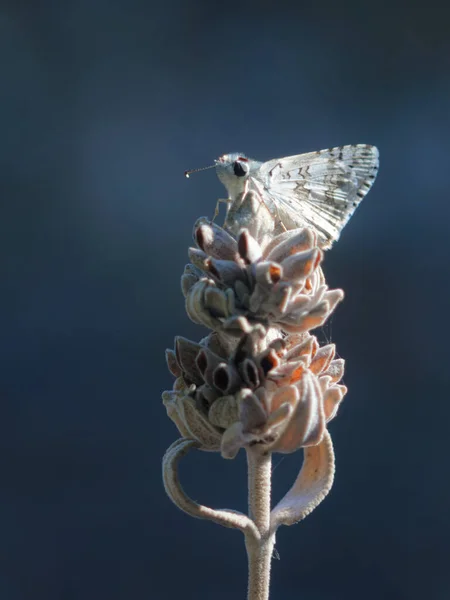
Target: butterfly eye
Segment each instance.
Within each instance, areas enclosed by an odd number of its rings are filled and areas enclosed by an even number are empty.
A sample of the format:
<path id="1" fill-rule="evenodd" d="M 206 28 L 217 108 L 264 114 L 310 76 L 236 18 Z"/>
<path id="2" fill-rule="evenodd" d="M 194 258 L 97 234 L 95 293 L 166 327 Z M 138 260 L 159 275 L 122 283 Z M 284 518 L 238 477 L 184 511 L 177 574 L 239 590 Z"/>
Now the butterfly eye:
<path id="1" fill-rule="evenodd" d="M 233 163 L 233 167 L 234 173 L 237 177 L 241 177 L 246 176 L 249 170 L 248 166 L 245 162 L 243 163 L 241 162 L 241 158 Z"/>

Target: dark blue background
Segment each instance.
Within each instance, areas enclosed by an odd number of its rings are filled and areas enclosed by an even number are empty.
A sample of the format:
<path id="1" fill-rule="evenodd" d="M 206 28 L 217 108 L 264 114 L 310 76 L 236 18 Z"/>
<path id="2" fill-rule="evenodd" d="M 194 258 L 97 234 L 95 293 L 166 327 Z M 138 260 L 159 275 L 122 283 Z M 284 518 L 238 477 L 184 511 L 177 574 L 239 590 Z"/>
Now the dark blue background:
<path id="1" fill-rule="evenodd" d="M 184 516 L 163 493 L 159 460 L 177 434 L 159 398 L 173 384 L 164 362 L 164 351 L 178 334 L 197 340 L 205 333 L 186 318 L 179 284 L 195 218 L 213 213 L 216 199 L 225 193 L 212 171 L 184 180 L 184 169 L 207 164 L 223 152 L 240 151 L 261 160 L 350 143 L 371 143 L 380 146 L 381 166 L 378 181 L 324 262 L 330 286 L 345 288 L 346 298 L 325 330 L 347 362 L 348 395 L 331 429 L 337 453 L 337 478 L 330 497 L 301 524 L 280 530 L 276 546 L 282 559 L 273 563 L 272 597 L 285 600 L 446 599 L 450 594 L 449 546 L 450 542 L 448 309 L 449 303 L 449 132 L 450 68 L 449 10 L 440 2 L 281 1 L 240 2 L 120 0 L 0 2 L 0 159 L 1 191 L 0 242 L 0 600 L 60 600 L 212 598 L 245 598 L 246 560 L 241 534 Z M 244 510 L 246 505 L 245 457 L 227 462 L 214 455 L 196 453 L 185 460 L 181 473 L 187 490 L 200 502 Z M 301 454 L 275 459 L 274 499 L 288 489 L 301 463 Z"/>

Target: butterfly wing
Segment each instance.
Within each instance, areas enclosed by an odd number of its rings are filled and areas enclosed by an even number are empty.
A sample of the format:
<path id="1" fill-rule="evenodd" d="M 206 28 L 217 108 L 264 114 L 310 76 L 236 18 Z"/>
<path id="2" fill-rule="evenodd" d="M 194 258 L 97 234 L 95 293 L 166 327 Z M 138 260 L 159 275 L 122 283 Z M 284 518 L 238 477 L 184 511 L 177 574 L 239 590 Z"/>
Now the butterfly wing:
<path id="1" fill-rule="evenodd" d="M 307 226 L 316 231 L 323 246 L 329 246 L 338 239 L 341 231 L 359 204 L 371 187 L 376 176 L 379 163 L 379 155 L 376 147 L 368 145 L 348 145 L 269 161 L 262 164 L 260 168 L 253 176 L 253 186 L 261 193 L 263 200 L 269 196 L 282 223 L 288 229 Z"/>

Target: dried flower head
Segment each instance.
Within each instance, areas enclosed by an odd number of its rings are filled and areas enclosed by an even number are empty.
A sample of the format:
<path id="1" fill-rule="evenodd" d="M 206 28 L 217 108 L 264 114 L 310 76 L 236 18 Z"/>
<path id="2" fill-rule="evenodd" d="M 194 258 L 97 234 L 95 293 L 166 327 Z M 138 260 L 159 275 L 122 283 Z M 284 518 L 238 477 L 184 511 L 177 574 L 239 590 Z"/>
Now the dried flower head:
<path id="1" fill-rule="evenodd" d="M 323 324 L 343 297 L 342 290 L 328 290 L 320 264 L 323 259 L 323 252 L 318 248 L 315 234 L 309 229 L 291 230 L 277 236 L 263 248 L 246 229 L 241 230 L 236 240 L 223 229 L 202 219 L 195 226 L 193 235 L 198 247 L 189 249 L 190 264 L 186 266 L 182 281 L 182 288 L 186 298 L 186 307 L 188 314 L 193 321 L 219 331 L 238 336 L 255 331 L 255 326 L 262 325 L 266 332 L 271 326 L 289 333 L 302 333 Z"/>
<path id="2" fill-rule="evenodd" d="M 316 338 L 309 334 L 308 330 L 323 324 L 343 296 L 342 290 L 328 290 L 321 267 L 323 252 L 318 248 L 315 234 L 309 229 L 289 230 L 261 244 L 245 229 L 241 229 L 236 239 L 224 229 L 205 219 L 200 219 L 195 225 L 193 235 L 198 247 L 189 249 L 191 263 L 186 266 L 182 279 L 187 311 L 193 321 L 208 326 L 215 331 L 198 344 L 180 337 L 175 339 L 175 351 L 167 350 L 167 360 L 170 371 L 177 377 L 172 391 L 164 392 L 163 399 L 169 415 L 183 436 L 197 441 L 201 449 L 221 452 L 224 457 L 233 458 L 241 447 L 259 446 L 264 452 L 292 452 L 300 448 L 321 443 L 326 422 L 334 416 L 347 388 L 338 384 L 343 375 L 344 360 L 333 360 L 336 348 L 332 344 L 319 348 Z"/>
<path id="3" fill-rule="evenodd" d="M 168 413 L 184 437 L 196 439 L 203 450 L 221 451 L 224 458 L 233 458 L 241 447 L 259 446 L 262 451 L 289 453 L 300 448 L 320 443 L 324 433 L 326 422 L 333 418 L 346 391 L 345 386 L 339 384 L 344 372 L 344 360 L 334 358 L 335 348 L 332 343 L 320 348 L 315 337 L 306 333 L 277 338 L 261 351 L 261 335 L 253 333 L 243 336 L 228 357 L 217 333 L 207 337 L 200 345 L 180 337 L 175 340 L 175 351 L 167 351 L 167 360 L 170 370 L 177 378 L 173 390 L 163 396 Z"/>

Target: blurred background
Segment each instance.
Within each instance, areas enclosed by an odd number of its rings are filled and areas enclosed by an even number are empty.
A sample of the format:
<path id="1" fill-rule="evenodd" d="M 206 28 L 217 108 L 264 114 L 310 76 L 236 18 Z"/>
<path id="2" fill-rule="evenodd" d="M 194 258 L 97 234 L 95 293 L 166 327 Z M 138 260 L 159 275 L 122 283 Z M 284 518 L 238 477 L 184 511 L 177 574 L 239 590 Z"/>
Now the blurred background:
<path id="1" fill-rule="evenodd" d="M 353 0 L 236 2 L 120 0 L 3 0 L 0 4 L 0 171 L 1 189 L 0 248 L 0 600 L 60 600 L 214 598 L 245 598 L 247 567 L 242 534 L 183 515 L 164 494 L 160 469 L 161 456 L 179 433 L 166 415 L 159 395 L 174 382 L 165 366 L 164 351 L 178 334 L 198 341 L 205 332 L 187 319 L 179 283 L 196 218 L 211 215 L 224 190 L 212 170 L 184 179 L 183 170 L 207 165 L 224 152 L 239 151 L 261 160 L 346 144 L 375 143 L 382 154 L 379 178 L 324 263 L 330 287 L 343 287 L 347 297 L 323 333 L 347 361 L 345 381 L 350 390 L 330 429 L 336 447 L 337 477 L 329 498 L 302 523 L 279 531 L 277 545 L 280 559 L 273 562 L 272 597 L 285 600 L 446 599 L 450 596 L 449 370 L 448 361 L 449 253 L 450 9 L 439 1 L 368 3 Z M 197 451 L 183 460 L 181 480 L 196 500 L 217 507 L 246 510 L 245 456 L 229 461 Z M 274 501 L 289 488 L 301 464 L 301 454 L 274 458 Z"/>

